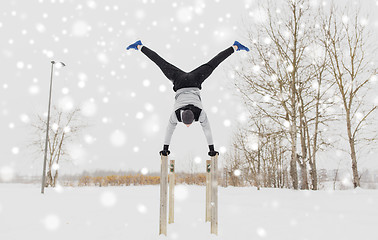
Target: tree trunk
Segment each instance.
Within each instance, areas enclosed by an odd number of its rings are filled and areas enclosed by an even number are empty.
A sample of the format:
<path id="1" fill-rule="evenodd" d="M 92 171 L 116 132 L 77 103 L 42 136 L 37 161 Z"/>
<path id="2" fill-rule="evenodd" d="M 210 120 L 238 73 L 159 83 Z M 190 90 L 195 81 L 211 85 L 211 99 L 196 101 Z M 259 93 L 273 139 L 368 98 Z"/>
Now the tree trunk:
<path id="1" fill-rule="evenodd" d="M 307 169 L 307 165 L 306 161 L 307 157 L 306 136 L 306 124 L 305 119 L 302 98 L 301 100 L 301 105 L 299 109 L 300 111 L 300 137 L 301 145 L 302 157 L 298 158 L 299 164 L 301 168 L 301 190 L 307 190 L 309 189 L 308 184 Z"/>
<path id="2" fill-rule="evenodd" d="M 56 170 L 53 181 L 53 183 L 52 187 L 55 187 L 57 182 L 58 176 L 58 170 Z"/>
<path id="3" fill-rule="evenodd" d="M 350 146 L 350 152 L 352 163 L 353 181 L 354 188 L 360 187 L 360 181 L 358 172 L 357 161 L 356 153 L 355 148 L 355 142 L 353 136 L 352 138 L 351 121 L 350 117 L 350 113 L 347 109 L 346 114 L 347 128 L 349 144 Z"/>
<path id="4" fill-rule="evenodd" d="M 52 181 L 53 181 L 51 172 L 51 168 L 50 168 L 47 173 L 46 182 L 45 187 L 53 186 L 52 185 Z"/>
<path id="5" fill-rule="evenodd" d="M 292 145 L 291 152 L 290 171 L 290 175 L 292 182 L 293 187 L 296 191 L 298 188 L 298 182 L 297 163 L 297 150 L 296 146 L 297 140 L 296 130 L 296 126 L 294 123 L 294 126 L 292 123 L 291 129 L 291 133 Z M 293 122 L 295 123 L 295 121 L 291 121 Z"/>
<path id="6" fill-rule="evenodd" d="M 291 134 L 290 132 L 292 143 L 291 141 L 292 146 L 292 150 L 290 166 L 290 174 L 292 179 L 293 187 L 296 191 L 298 188 L 298 184 L 297 165 L 296 167 L 297 159 L 297 123 L 296 125 L 297 118 L 296 114 L 297 108 L 296 103 L 297 99 L 296 98 L 297 94 L 296 89 L 296 74 L 298 70 L 297 65 L 297 32 L 298 28 L 297 23 L 296 8 L 296 4 L 293 4 L 293 20 L 294 24 L 293 29 L 294 29 L 293 38 L 294 36 L 293 43 L 293 48 L 292 50 L 293 54 L 292 65 L 293 69 L 291 73 L 291 111 Z"/>
<path id="7" fill-rule="evenodd" d="M 300 166 L 301 168 L 301 190 L 307 190 L 309 189 L 308 184 L 307 169 L 307 165 L 305 161 L 303 159 L 303 161 Z"/>
<path id="8" fill-rule="evenodd" d="M 297 158 L 296 153 L 293 151 L 296 151 L 296 149 L 293 145 L 292 150 L 292 157 L 290 163 L 290 176 L 292 180 L 292 184 L 294 189 L 297 190 L 298 188 L 298 181 L 297 168 L 296 164 L 297 160 L 296 160 Z"/>

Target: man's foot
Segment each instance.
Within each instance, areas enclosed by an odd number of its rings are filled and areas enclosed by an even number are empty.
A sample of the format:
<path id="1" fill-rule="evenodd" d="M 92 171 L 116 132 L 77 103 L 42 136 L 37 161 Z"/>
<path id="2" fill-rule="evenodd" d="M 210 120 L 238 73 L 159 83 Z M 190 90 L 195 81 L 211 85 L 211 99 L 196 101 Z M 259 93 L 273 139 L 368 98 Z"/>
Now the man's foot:
<path id="1" fill-rule="evenodd" d="M 139 48 L 138 47 L 143 45 L 141 41 L 142 40 L 138 40 L 138 41 L 130 45 L 125 49 L 127 50 L 132 49 L 139 50 Z"/>
<path id="2" fill-rule="evenodd" d="M 233 45 L 234 46 L 238 47 L 237 48 L 236 51 L 244 50 L 248 52 L 249 50 L 249 48 L 248 48 L 237 41 L 235 41 Z"/>

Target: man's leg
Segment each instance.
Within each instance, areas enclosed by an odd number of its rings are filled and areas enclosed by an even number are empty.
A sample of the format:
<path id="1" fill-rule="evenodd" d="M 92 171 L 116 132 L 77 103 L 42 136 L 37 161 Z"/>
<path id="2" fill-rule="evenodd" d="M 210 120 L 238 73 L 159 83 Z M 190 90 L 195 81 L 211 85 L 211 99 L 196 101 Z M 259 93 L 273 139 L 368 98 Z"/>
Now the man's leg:
<path id="1" fill-rule="evenodd" d="M 233 53 L 235 52 L 234 47 L 230 47 L 225 50 L 221 52 L 213 58 L 208 62 L 195 69 L 189 73 L 188 73 L 190 81 L 196 81 L 197 83 L 201 83 L 206 79 L 209 77 L 216 67 Z"/>
<path id="2" fill-rule="evenodd" d="M 174 81 L 181 78 L 179 77 L 186 73 L 175 66 L 169 63 L 161 57 L 158 54 L 147 47 L 146 46 L 142 46 L 141 51 L 142 52 L 159 67 L 167 78 L 173 82 L 176 82 Z"/>

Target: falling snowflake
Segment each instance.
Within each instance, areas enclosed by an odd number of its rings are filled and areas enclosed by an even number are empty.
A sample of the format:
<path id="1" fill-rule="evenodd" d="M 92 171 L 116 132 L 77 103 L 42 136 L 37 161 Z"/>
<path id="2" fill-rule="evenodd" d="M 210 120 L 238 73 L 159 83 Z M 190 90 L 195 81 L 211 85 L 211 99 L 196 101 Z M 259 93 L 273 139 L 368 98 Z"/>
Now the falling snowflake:
<path id="1" fill-rule="evenodd" d="M 20 116 L 20 120 L 24 123 L 29 123 L 30 122 L 30 118 L 29 117 L 27 114 L 21 114 Z"/>
<path id="2" fill-rule="evenodd" d="M 378 79 L 377 75 L 372 75 L 374 76 L 371 76 L 369 80 L 371 80 L 369 81 L 375 84 L 376 83 Z"/>
<path id="3" fill-rule="evenodd" d="M 19 61 L 19 63 L 18 61 L 16 65 L 18 69 L 23 69 L 25 65 L 22 61 Z"/>
<path id="4" fill-rule="evenodd" d="M 119 130 L 116 130 L 111 134 L 110 139 L 110 140 L 113 146 L 118 147 L 119 147 L 123 146 L 126 142 L 126 136 L 123 132 Z"/>
<path id="5" fill-rule="evenodd" d="M 152 112 L 154 110 L 154 106 L 150 103 L 146 103 L 144 106 L 145 110 L 149 112 Z"/>
<path id="6" fill-rule="evenodd" d="M 135 11 L 135 16 L 138 20 L 142 20 L 145 16 L 146 15 L 144 11 L 145 10 L 140 10 L 142 9 Z"/>
<path id="7" fill-rule="evenodd" d="M 138 119 L 143 119 L 144 117 L 144 116 L 143 112 L 138 112 L 135 117 Z"/>
<path id="8" fill-rule="evenodd" d="M 142 168 L 141 171 L 142 175 L 147 175 L 149 171 L 147 168 Z"/>
<path id="9" fill-rule="evenodd" d="M 65 96 L 60 99 L 59 100 L 59 106 L 62 111 L 67 112 L 73 109 L 74 107 L 74 102 L 72 98 L 73 97 L 67 96 Z"/>
<path id="10" fill-rule="evenodd" d="M 149 87 L 151 84 L 150 80 L 146 79 L 144 80 L 143 81 L 143 86 L 145 87 Z"/>
<path id="11" fill-rule="evenodd" d="M 53 131 L 53 132 L 57 132 L 59 128 L 59 125 L 57 123 L 53 123 L 51 126 L 51 127 Z"/>
<path id="12" fill-rule="evenodd" d="M 226 127 L 230 127 L 231 125 L 231 121 L 228 119 L 227 119 L 223 121 L 224 126 Z"/>
<path id="13" fill-rule="evenodd" d="M 51 166 L 52 170 L 54 170 L 55 171 L 59 169 L 59 164 L 55 163 Z"/>
<path id="14" fill-rule="evenodd" d="M 87 154 L 85 150 L 83 149 L 82 145 L 80 145 L 72 144 L 67 147 L 67 151 L 69 155 L 72 159 L 75 165 L 78 165 L 84 163 L 85 158 Z"/>
<path id="15" fill-rule="evenodd" d="M 88 144 L 92 144 L 96 139 L 92 136 L 88 134 L 84 136 L 84 141 Z"/>
<path id="16" fill-rule="evenodd" d="M 91 29 L 90 25 L 84 21 L 80 20 L 81 21 L 78 21 L 73 24 L 71 32 L 73 36 L 78 37 L 82 37 L 86 36 Z"/>
<path id="17" fill-rule="evenodd" d="M 256 8 L 256 9 L 250 12 L 249 14 L 256 23 L 262 23 L 266 22 L 268 18 L 268 14 L 266 12 L 263 8 Z"/>
<path id="18" fill-rule="evenodd" d="M 97 55 L 97 59 L 100 63 L 105 64 L 107 64 L 109 61 L 107 55 L 104 53 L 98 53 Z"/>
<path id="19" fill-rule="evenodd" d="M 37 31 L 41 33 L 45 32 L 46 30 L 45 26 L 41 23 L 37 23 L 36 26 Z"/>
<path id="20" fill-rule="evenodd" d="M 164 85 L 160 85 L 159 88 L 160 93 L 161 92 L 165 92 L 167 89 L 168 88 Z"/>
<path id="21" fill-rule="evenodd" d="M 18 147 L 13 147 L 12 150 L 11 150 L 14 155 L 15 155 L 19 154 L 20 150 Z"/>
<path id="22" fill-rule="evenodd" d="M 267 45 L 271 44 L 272 42 L 272 40 L 271 39 L 267 37 L 267 38 L 264 39 L 264 43 Z"/>
<path id="23" fill-rule="evenodd" d="M 378 106 L 378 96 L 374 98 L 374 105 L 377 106 Z"/>
<path id="24" fill-rule="evenodd" d="M 90 98 L 92 99 L 86 101 L 82 103 L 81 108 L 81 114 L 87 117 L 91 117 L 95 115 L 97 111 L 97 105 L 95 103 L 93 98 Z"/>
<path id="25" fill-rule="evenodd" d="M 271 96 L 270 95 L 266 95 L 263 97 L 263 101 L 266 102 L 270 102 L 271 100 Z"/>
<path id="26" fill-rule="evenodd" d="M 252 150 L 255 151 L 257 151 L 259 146 L 259 137 L 255 134 L 250 134 L 252 135 L 248 136 L 247 141 L 247 147 Z"/>
<path id="27" fill-rule="evenodd" d="M 140 203 L 137 207 L 138 212 L 142 214 L 146 214 L 148 209 L 147 208 L 145 205 L 141 204 Z"/>
<path id="28" fill-rule="evenodd" d="M 183 7 L 179 9 L 178 10 L 176 13 L 176 17 L 179 22 L 184 23 L 189 23 L 192 19 L 193 18 L 192 16 L 193 8 L 191 7 Z"/>
<path id="29" fill-rule="evenodd" d="M 93 0 L 89 0 L 88 2 L 87 0 L 87 6 L 92 9 L 95 9 L 97 7 L 97 3 Z"/>
<path id="30" fill-rule="evenodd" d="M 63 133 L 67 133 L 71 132 L 71 128 L 69 126 L 65 126 L 67 127 L 64 127 L 63 131 L 65 132 Z"/>
<path id="31" fill-rule="evenodd" d="M 261 69 L 259 65 L 254 65 L 252 69 L 254 73 L 255 74 L 259 74 L 260 73 L 260 69 Z"/>
<path id="32" fill-rule="evenodd" d="M 262 238 L 265 238 L 267 235 L 267 233 L 265 229 L 260 227 L 260 229 L 259 227 L 256 231 L 258 236 Z"/>
<path id="33" fill-rule="evenodd" d="M 347 24 L 349 20 L 349 17 L 345 15 L 343 15 L 342 18 L 342 22 L 345 24 Z"/>
<path id="34" fill-rule="evenodd" d="M 63 89 L 62 87 L 62 92 L 65 96 L 66 95 L 69 93 L 69 88 L 65 87 Z"/>
<path id="35" fill-rule="evenodd" d="M 219 149 L 219 151 L 222 155 L 223 154 L 227 152 L 227 148 L 225 146 L 221 146 Z"/>

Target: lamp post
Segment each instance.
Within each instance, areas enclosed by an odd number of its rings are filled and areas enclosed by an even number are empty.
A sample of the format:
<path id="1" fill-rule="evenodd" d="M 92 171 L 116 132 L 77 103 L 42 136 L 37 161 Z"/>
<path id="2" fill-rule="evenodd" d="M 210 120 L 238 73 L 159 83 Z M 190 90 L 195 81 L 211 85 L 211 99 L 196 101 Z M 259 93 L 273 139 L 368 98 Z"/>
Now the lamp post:
<path id="1" fill-rule="evenodd" d="M 45 146 L 44 161 L 42 178 L 42 182 L 41 193 L 44 194 L 45 183 L 46 179 L 46 169 L 47 155 L 47 151 L 49 134 L 49 130 L 50 112 L 51 101 L 52 85 L 53 74 L 54 64 L 60 65 L 58 66 L 63 67 L 66 65 L 62 62 L 59 62 L 51 61 L 51 74 L 50 83 L 49 98 L 48 111 L 47 122 L 46 135 Z"/>

